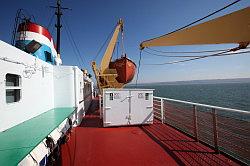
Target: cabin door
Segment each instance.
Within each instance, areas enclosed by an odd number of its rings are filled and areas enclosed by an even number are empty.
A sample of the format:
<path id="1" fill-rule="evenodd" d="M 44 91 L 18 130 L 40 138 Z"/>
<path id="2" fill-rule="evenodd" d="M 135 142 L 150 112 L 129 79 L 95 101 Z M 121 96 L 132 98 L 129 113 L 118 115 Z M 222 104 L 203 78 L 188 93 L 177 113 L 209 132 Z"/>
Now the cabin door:
<path id="1" fill-rule="evenodd" d="M 104 127 L 112 126 L 127 125 L 130 123 L 129 116 L 129 111 L 128 113 L 129 108 L 130 96 L 130 92 L 128 91 L 115 91 L 109 90 L 111 91 L 106 90 L 108 91 L 104 91 L 104 95 L 105 95 L 103 103 L 104 103 L 103 107 L 104 111 L 103 117 Z"/>
<path id="2" fill-rule="evenodd" d="M 132 97 L 131 100 L 130 114 L 131 116 L 131 124 L 149 124 L 153 122 L 153 95 L 152 91 L 135 90 L 131 90 L 130 92 Z"/>

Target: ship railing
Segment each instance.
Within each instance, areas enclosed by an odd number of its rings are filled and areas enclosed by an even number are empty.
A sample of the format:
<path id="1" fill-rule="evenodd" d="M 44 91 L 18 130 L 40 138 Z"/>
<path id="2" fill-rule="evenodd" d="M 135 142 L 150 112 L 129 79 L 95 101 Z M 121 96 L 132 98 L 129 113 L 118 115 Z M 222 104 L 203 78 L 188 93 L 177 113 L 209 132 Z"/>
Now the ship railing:
<path id="1" fill-rule="evenodd" d="M 250 164 L 250 112 L 241 110 L 221 107 L 191 102 L 167 98 L 157 97 L 154 96 L 153 106 L 154 113 L 154 117 L 162 122 L 171 126 L 178 130 L 179 130 L 194 138 L 195 140 L 206 144 L 215 149 L 215 153 L 223 152 L 244 163 Z"/>
<path id="2" fill-rule="evenodd" d="M 99 103 L 99 114 L 101 120 L 103 117 L 103 99 L 102 95 L 98 95 Z"/>

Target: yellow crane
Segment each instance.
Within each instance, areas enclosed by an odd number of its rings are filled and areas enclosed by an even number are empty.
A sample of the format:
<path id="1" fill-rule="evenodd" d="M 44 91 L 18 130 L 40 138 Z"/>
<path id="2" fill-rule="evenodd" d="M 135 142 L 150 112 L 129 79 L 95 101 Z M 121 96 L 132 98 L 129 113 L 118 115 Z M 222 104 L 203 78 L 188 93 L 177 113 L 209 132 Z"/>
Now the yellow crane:
<path id="1" fill-rule="evenodd" d="M 140 49 L 158 46 L 166 46 L 189 45 L 213 44 L 239 43 L 239 49 L 245 48 L 249 45 L 250 41 L 250 7 L 248 7 L 237 11 L 220 17 L 200 24 L 180 30 L 173 33 L 170 33 L 144 41 L 140 45 Z"/>
<path id="2" fill-rule="evenodd" d="M 111 69 L 109 66 L 109 65 L 111 61 L 113 52 L 115 48 L 116 43 L 118 38 L 119 32 L 123 32 L 123 20 L 121 19 L 120 18 L 117 24 L 112 37 L 104 54 L 99 68 L 98 69 L 97 65 L 95 61 L 92 62 L 92 68 L 95 75 L 95 76 L 100 93 L 102 93 L 102 90 L 105 88 L 121 88 L 126 84 L 124 83 L 119 83 L 116 79 L 116 78 L 118 75 L 117 70 L 115 69 Z"/>

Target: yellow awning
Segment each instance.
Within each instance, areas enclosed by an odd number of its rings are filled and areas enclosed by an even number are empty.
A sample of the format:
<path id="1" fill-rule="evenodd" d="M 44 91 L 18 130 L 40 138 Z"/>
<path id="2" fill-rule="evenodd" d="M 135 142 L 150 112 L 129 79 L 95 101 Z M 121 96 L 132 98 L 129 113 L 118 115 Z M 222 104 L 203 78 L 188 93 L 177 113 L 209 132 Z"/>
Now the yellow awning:
<path id="1" fill-rule="evenodd" d="M 141 48 L 147 47 L 160 46 L 188 45 L 214 44 L 233 43 L 250 42 L 250 7 L 248 7 L 243 9 L 206 22 L 184 29 L 168 35 L 167 34 L 151 39 L 145 41 L 141 43 Z"/>

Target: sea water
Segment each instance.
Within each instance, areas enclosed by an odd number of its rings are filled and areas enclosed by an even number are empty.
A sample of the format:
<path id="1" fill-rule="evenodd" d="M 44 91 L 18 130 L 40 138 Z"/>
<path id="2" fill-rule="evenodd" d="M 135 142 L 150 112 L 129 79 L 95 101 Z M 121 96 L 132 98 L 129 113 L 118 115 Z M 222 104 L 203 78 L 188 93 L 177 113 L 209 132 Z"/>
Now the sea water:
<path id="1" fill-rule="evenodd" d="M 250 83 L 228 83 L 206 84 L 180 84 L 182 85 L 175 84 L 171 85 L 167 84 L 168 85 L 160 84 L 162 85 L 152 83 L 152 84 L 137 85 L 138 88 L 146 88 L 155 89 L 154 96 L 163 97 L 181 100 L 199 103 L 222 107 L 238 109 L 248 111 L 250 111 Z M 136 86 L 128 86 L 131 87 L 136 87 Z"/>

